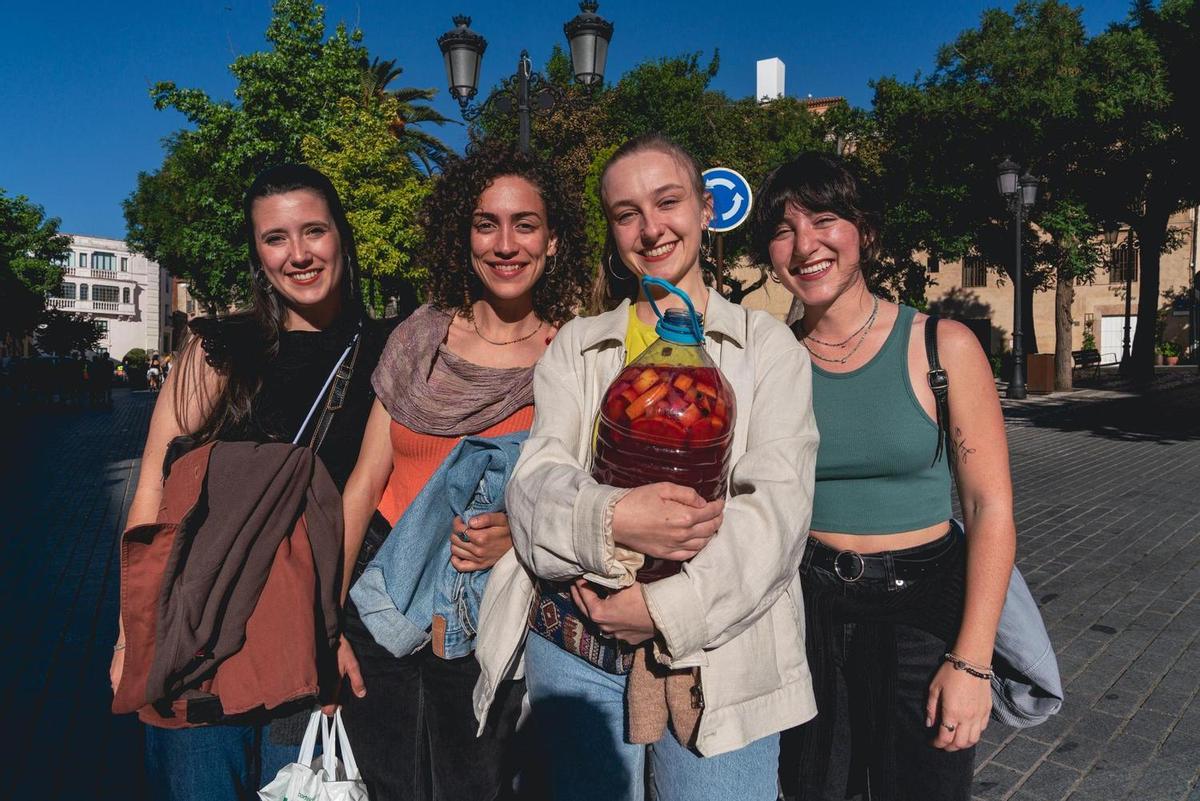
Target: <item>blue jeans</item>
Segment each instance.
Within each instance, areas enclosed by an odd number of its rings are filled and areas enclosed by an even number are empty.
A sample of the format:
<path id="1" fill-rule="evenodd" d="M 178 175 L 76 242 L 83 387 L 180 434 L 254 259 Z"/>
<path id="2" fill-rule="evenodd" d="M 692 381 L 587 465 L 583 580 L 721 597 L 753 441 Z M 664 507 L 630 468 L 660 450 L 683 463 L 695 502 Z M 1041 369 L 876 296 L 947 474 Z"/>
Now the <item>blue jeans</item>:
<path id="1" fill-rule="evenodd" d="M 646 760 L 648 754 L 657 801 L 723 801 L 734 798 L 750 801 L 774 801 L 777 797 L 779 735 L 766 736 L 736 751 L 705 758 L 681 745 L 670 731 L 649 747 L 625 742 L 625 677 L 606 673 L 530 631 L 526 639 L 526 684 L 534 725 L 540 738 L 539 758 L 547 764 L 548 779 L 554 799 L 577 801 L 642 801 L 644 797 Z"/>
<path id="2" fill-rule="evenodd" d="M 150 796 L 155 801 L 255 801 L 259 789 L 273 778 L 282 767 L 296 760 L 299 750 L 299 745 L 280 745 L 269 741 L 266 725 L 221 725 L 183 729 L 168 729 L 146 726 L 146 764 Z"/>

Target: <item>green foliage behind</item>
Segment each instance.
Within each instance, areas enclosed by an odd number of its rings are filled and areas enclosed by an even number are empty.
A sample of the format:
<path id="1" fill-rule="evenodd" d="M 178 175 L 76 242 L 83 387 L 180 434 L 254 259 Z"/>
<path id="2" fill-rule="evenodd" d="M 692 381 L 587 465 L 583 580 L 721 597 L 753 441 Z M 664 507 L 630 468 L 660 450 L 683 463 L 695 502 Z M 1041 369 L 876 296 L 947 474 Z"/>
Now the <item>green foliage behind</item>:
<path id="1" fill-rule="evenodd" d="M 70 255 L 70 238 L 57 232 L 60 222 L 57 218 L 46 218 L 43 209 L 21 194 L 10 198 L 0 187 L 0 337 L 7 334 L 17 337 L 25 335 L 35 327 L 44 308 L 46 296 L 55 293 L 61 283 L 62 270 L 58 263 Z"/>
<path id="2" fill-rule="evenodd" d="M 181 89 L 171 82 L 157 83 L 150 92 L 156 108 L 182 112 L 190 126 L 167 139 L 165 160 L 157 172 L 140 174 L 137 188 L 125 204 L 129 244 L 190 284 L 190 290 L 209 306 L 221 308 L 244 299 L 248 290 L 247 249 L 240 205 L 245 189 L 262 168 L 286 161 L 310 161 L 333 178 L 358 234 L 363 273 L 371 278 L 368 297 L 377 296 L 375 280 L 391 278 L 419 280 L 423 269 L 411 259 L 419 243 L 414 211 L 424 190 L 415 164 L 436 156 L 436 147 L 403 133 L 402 98 L 415 95 L 385 92 L 363 45 L 361 32 L 339 25 L 327 37 L 323 7 L 308 0 L 275 0 L 273 18 L 266 33 L 270 49 L 237 58 L 230 69 L 237 81 L 234 102 L 215 101 L 200 89 Z"/>

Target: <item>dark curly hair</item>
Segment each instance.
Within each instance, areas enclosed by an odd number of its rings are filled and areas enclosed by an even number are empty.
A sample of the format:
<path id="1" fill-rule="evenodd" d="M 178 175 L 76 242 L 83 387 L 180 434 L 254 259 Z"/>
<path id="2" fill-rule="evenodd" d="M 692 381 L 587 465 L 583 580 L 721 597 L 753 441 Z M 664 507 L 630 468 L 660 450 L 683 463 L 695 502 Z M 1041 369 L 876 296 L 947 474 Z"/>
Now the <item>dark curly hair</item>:
<path id="1" fill-rule="evenodd" d="M 458 311 L 468 319 L 472 318 L 471 304 L 482 296 L 482 283 L 471 267 L 470 236 L 473 215 L 481 195 L 500 176 L 518 176 L 530 182 L 538 191 L 546 207 L 548 228 L 557 239 L 557 253 L 535 285 L 533 291 L 533 310 L 540 319 L 557 326 L 572 318 L 584 302 L 592 274 L 577 188 L 562 181 L 551 166 L 510 146 L 485 140 L 472 147 L 465 158 L 452 160 L 445 168 L 424 205 L 423 219 L 426 231 L 430 274 L 428 299 L 433 306 L 449 311 Z"/>

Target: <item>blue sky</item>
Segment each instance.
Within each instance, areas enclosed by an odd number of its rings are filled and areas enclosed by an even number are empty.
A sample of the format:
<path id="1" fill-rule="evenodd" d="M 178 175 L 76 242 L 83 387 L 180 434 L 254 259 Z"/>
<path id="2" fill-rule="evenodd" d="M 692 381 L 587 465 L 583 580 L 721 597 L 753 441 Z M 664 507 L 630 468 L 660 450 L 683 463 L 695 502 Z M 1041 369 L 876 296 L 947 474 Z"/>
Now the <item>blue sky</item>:
<path id="1" fill-rule="evenodd" d="M 4 0 L 5 44 L 0 53 L 0 186 L 10 194 L 25 194 L 61 220 L 63 231 L 123 238 L 125 226 L 120 203 L 134 188 L 138 171 L 153 171 L 162 161 L 161 139 L 185 124 L 179 113 L 154 111 L 147 94 L 150 84 L 165 79 L 228 99 L 234 86 L 227 67 L 236 56 L 261 49 L 272 3 L 267 0 L 161 0 L 24 2 Z M 720 50 L 721 68 L 714 86 L 737 98 L 755 92 L 755 60 L 776 56 L 786 62 L 788 95 L 842 95 L 858 106 L 870 106 L 870 80 L 888 74 L 904 79 L 931 68 L 938 47 L 977 23 L 983 10 L 1001 3 L 973 0 L 951 3 L 929 2 L 788 3 L 766 0 L 652 0 L 603 0 L 598 11 L 616 25 L 606 73 L 611 80 L 642 61 L 688 52 Z M 514 70 L 520 49 L 526 48 L 540 67 L 555 43 L 566 44 L 561 26 L 578 12 L 577 3 L 545 0 L 523 3 L 470 0 L 411 2 L 404 0 L 328 0 L 326 20 L 361 27 L 371 54 L 396 59 L 405 72 L 395 84 L 438 88 L 437 108 L 458 120 L 457 105 L 446 96 L 444 68 L 435 41 L 459 12 L 472 16 L 472 27 L 489 39 L 480 83 L 487 87 Z M 1127 16 L 1129 0 L 1090 0 L 1083 14 L 1089 34 Z M 466 138 L 461 126 L 446 126 L 438 134 L 460 149 Z"/>

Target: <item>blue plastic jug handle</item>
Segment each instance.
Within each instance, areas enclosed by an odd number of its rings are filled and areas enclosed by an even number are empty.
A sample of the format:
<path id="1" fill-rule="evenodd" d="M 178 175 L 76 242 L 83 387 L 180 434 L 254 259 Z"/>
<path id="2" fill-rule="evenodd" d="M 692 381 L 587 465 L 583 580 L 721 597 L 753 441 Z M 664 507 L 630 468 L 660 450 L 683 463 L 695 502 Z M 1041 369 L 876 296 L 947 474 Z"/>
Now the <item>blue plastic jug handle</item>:
<path id="1" fill-rule="evenodd" d="M 663 320 L 663 314 L 658 307 L 651 292 L 650 287 L 658 287 L 676 295 L 682 299 L 688 310 L 691 324 L 697 342 L 703 343 L 704 339 L 703 330 L 699 322 L 699 317 L 690 298 L 686 293 L 664 279 L 653 276 L 643 276 L 641 280 L 643 291 L 649 301 L 654 312 L 659 320 Z"/>

